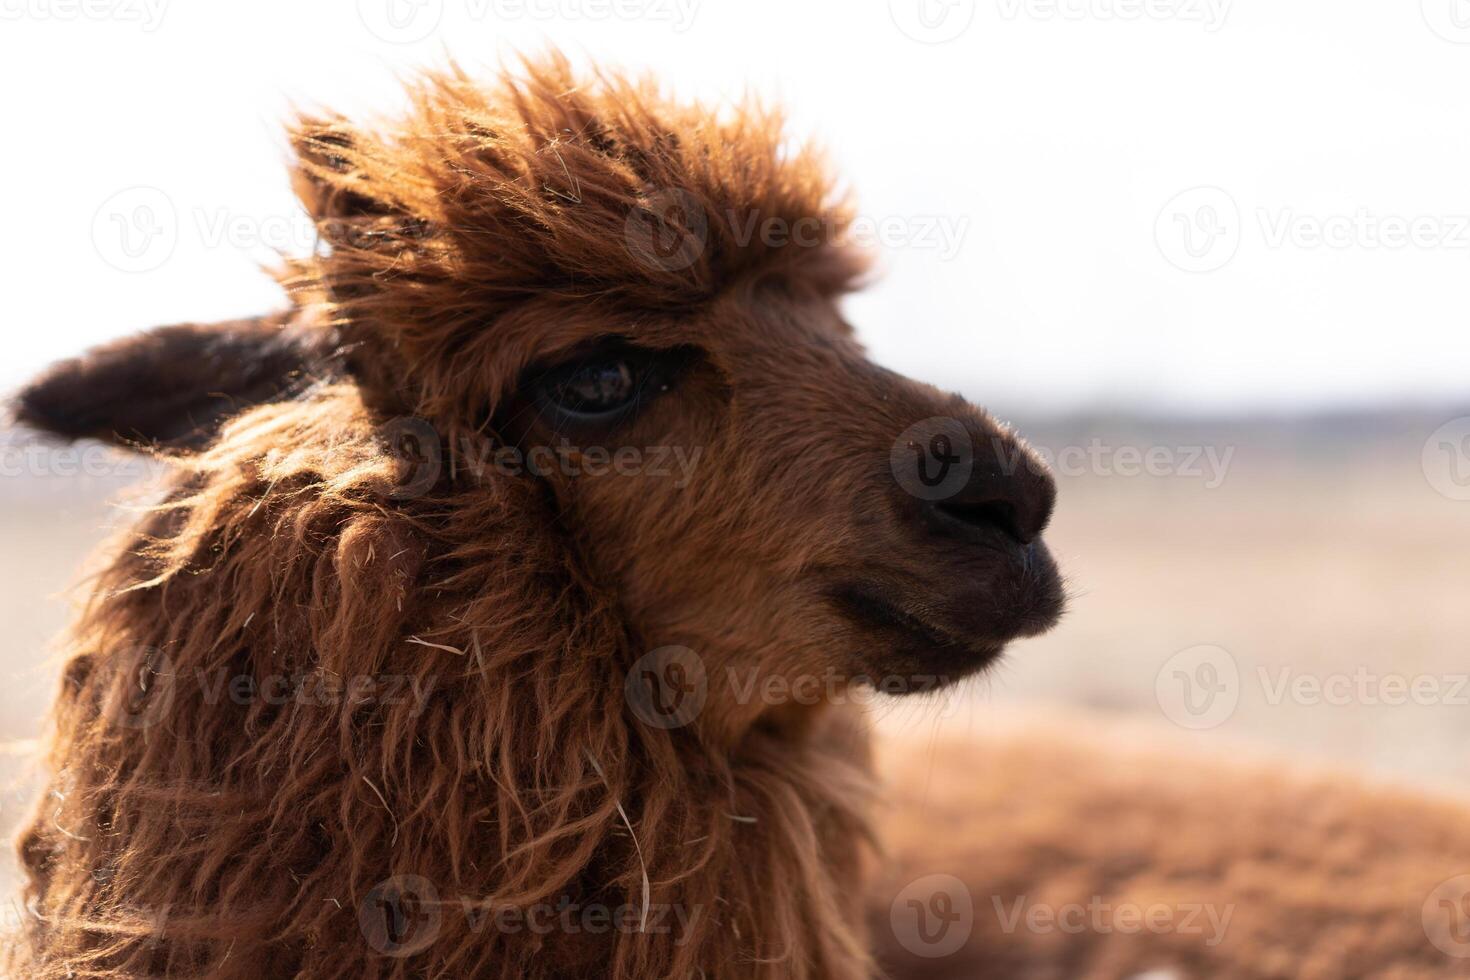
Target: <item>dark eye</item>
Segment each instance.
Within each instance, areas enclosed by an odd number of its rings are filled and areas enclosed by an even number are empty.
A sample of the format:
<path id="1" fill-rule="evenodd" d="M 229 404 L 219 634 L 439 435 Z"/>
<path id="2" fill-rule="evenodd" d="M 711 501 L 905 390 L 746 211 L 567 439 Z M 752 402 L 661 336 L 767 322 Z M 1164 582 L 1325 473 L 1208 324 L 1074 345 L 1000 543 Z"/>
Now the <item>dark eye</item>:
<path id="1" fill-rule="evenodd" d="M 552 371 L 542 382 L 539 390 L 542 398 L 561 411 L 578 417 L 597 418 L 614 415 L 628 407 L 637 395 L 641 379 L 635 365 L 627 358 L 611 358 L 578 362 Z"/>
<path id="2" fill-rule="evenodd" d="M 686 368 L 700 357 L 699 349 L 686 346 L 664 349 L 643 348 L 616 337 L 595 342 L 568 360 L 554 366 L 533 367 L 521 384 L 545 418 L 559 427 L 587 424 L 596 428 L 606 428 L 624 421 L 671 389 Z"/>

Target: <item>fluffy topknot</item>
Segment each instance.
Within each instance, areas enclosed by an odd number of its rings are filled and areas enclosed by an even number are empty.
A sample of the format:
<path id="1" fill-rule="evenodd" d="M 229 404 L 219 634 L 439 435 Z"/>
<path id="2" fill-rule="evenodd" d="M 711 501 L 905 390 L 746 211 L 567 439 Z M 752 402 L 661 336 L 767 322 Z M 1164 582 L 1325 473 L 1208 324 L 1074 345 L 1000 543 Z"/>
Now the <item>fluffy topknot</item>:
<path id="1" fill-rule="evenodd" d="M 564 56 L 553 53 L 483 85 L 456 67 L 426 75 L 411 88 L 411 111 L 375 131 L 364 130 L 341 118 L 303 117 L 293 129 L 296 190 L 319 227 L 324 245 L 313 258 L 292 267 L 285 283 L 303 303 L 323 303 L 350 340 L 384 341 L 391 347 L 394 373 L 410 407 L 433 414 L 458 394 L 445 370 L 508 312 L 529 301 L 595 303 L 598 310 L 676 313 L 707 301 L 733 284 L 775 278 L 793 287 L 830 296 L 851 287 L 864 270 L 864 257 L 844 241 L 853 214 L 816 149 L 787 139 L 780 113 L 749 99 L 723 113 L 671 100 L 653 81 L 600 72 L 580 79 Z"/>

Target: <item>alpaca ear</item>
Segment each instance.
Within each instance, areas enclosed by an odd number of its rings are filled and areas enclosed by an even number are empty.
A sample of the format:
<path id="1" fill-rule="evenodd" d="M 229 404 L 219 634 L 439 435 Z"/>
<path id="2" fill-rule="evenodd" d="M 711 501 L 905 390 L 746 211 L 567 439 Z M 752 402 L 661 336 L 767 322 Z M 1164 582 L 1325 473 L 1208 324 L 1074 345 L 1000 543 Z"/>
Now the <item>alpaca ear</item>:
<path id="1" fill-rule="evenodd" d="M 174 451 L 201 450 L 217 436 L 222 421 L 250 407 L 285 397 L 303 385 L 315 360 L 297 331 L 284 329 L 282 316 L 203 325 L 184 324 L 161 327 L 99 347 L 81 356 L 58 363 L 16 395 L 13 408 L 17 422 L 68 440 L 94 438 L 133 448 L 151 447 Z"/>

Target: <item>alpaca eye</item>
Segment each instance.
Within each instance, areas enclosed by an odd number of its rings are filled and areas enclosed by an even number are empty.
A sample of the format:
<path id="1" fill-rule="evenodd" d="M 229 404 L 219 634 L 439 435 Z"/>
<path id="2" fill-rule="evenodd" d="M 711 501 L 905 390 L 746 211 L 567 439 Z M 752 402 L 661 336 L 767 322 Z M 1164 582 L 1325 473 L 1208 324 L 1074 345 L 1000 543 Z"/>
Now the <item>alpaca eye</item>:
<path id="1" fill-rule="evenodd" d="M 616 412 L 628 405 L 636 395 L 635 372 L 626 359 L 577 364 L 547 380 L 542 389 L 544 396 L 562 410 L 580 416 L 601 416 Z"/>
<path id="2" fill-rule="evenodd" d="M 608 338 L 570 360 L 548 368 L 532 368 L 523 385 L 543 414 L 558 425 L 586 423 L 603 427 L 621 422 L 670 389 L 686 367 L 695 361 L 699 353 L 694 347 L 682 347 L 655 350 L 639 347 L 618 338 Z"/>

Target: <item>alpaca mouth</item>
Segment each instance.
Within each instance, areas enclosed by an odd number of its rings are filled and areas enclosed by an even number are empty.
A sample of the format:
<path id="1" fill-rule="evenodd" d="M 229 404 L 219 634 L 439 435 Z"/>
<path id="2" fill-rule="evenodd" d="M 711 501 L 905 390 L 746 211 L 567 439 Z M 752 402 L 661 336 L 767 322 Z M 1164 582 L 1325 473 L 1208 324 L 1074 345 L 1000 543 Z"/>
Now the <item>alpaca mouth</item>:
<path id="1" fill-rule="evenodd" d="M 882 646 L 877 655 L 861 657 L 866 669 L 888 680 L 897 674 L 913 675 L 922 671 L 942 685 L 984 668 L 999 658 L 1006 643 L 982 637 L 961 635 L 900 607 L 879 596 L 872 587 L 853 583 L 838 587 L 829 594 L 832 602 L 845 617 L 865 630 L 881 638 Z M 897 690 L 909 690 L 907 686 L 899 685 Z"/>
<path id="2" fill-rule="evenodd" d="M 839 607 L 851 617 L 872 626 L 904 632 L 926 640 L 936 645 L 950 645 L 962 642 L 959 638 L 940 627 L 883 599 L 872 590 L 862 585 L 850 584 L 835 589 L 831 596 Z"/>
<path id="3" fill-rule="evenodd" d="M 842 618 L 861 629 L 864 639 L 875 641 L 858 658 L 865 669 L 889 679 L 922 675 L 946 684 L 984 669 L 997 661 L 1011 641 L 1044 633 L 1058 622 L 1065 604 L 1059 574 L 1044 546 L 1024 548 L 1017 575 L 988 580 L 980 586 L 953 590 L 953 581 L 907 588 L 865 581 L 847 580 L 828 588 L 827 597 Z"/>

